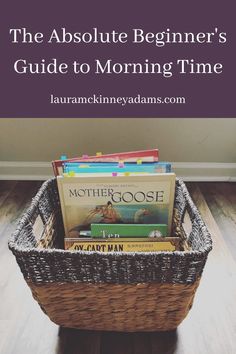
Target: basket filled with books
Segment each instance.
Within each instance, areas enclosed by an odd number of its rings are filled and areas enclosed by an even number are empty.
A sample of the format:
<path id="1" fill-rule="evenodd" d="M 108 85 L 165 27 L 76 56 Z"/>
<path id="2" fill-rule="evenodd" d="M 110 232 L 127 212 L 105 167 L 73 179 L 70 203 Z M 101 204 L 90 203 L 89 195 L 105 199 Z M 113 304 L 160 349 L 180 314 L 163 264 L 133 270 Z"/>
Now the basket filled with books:
<path id="1" fill-rule="evenodd" d="M 56 177 L 45 182 L 34 198 L 29 208 L 21 218 L 16 229 L 9 242 L 9 246 L 16 258 L 24 277 L 32 292 L 33 296 L 50 319 L 59 325 L 66 327 L 95 330 L 124 331 L 128 332 L 170 330 L 175 329 L 187 315 L 191 307 L 212 243 L 210 235 L 183 182 L 177 179 L 169 163 L 158 161 L 158 150 L 149 150 L 128 153 L 88 156 L 68 160 L 64 157 L 52 163 Z M 187 213 L 190 221 L 190 232 L 186 233 L 182 223 Z"/>

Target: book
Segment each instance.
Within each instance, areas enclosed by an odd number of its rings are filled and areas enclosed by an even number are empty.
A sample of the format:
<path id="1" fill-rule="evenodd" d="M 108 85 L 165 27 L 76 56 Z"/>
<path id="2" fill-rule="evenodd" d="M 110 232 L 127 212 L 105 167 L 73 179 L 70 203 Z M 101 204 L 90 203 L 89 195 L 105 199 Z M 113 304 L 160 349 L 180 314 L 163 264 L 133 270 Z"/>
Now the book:
<path id="1" fill-rule="evenodd" d="M 63 173 L 63 164 L 69 162 L 79 162 L 83 163 L 88 162 L 117 162 L 121 160 L 124 162 L 137 162 L 138 159 L 142 160 L 142 162 L 157 162 L 159 157 L 159 154 L 158 149 L 153 149 L 149 150 L 145 150 L 128 152 L 119 153 L 107 154 L 96 153 L 98 154 L 94 156 L 83 155 L 82 157 L 78 157 L 69 159 L 66 158 L 61 160 L 56 160 L 52 161 L 53 170 L 55 176 L 62 175 Z"/>
<path id="2" fill-rule="evenodd" d="M 135 239 L 135 241 L 127 241 L 116 239 L 111 240 L 101 239 L 92 241 L 87 239 L 79 240 L 81 239 L 65 239 L 65 249 L 68 250 L 80 251 L 91 252 L 146 252 L 169 251 L 173 251 L 180 250 L 180 239 L 177 237 L 169 237 L 165 238 L 161 238 L 140 240 Z"/>
<path id="3" fill-rule="evenodd" d="M 150 238 L 163 237 L 167 236 L 167 224 L 101 224 L 91 224 L 91 237 L 94 238 L 135 238 L 145 238 L 143 237 Z"/>
<path id="4" fill-rule="evenodd" d="M 155 174 L 143 175 L 110 177 L 103 177 L 99 176 L 93 177 L 67 177 L 57 176 L 58 187 L 65 230 L 65 236 L 70 238 L 79 237 L 81 231 L 90 230 L 92 223 L 141 224 L 168 224 L 167 236 L 171 233 L 172 216 L 175 190 L 175 173 L 168 173 L 166 174 Z"/>
<path id="5" fill-rule="evenodd" d="M 75 176 L 84 174 L 93 173 L 100 173 L 110 175 L 113 173 L 116 173 L 121 175 L 125 173 L 171 173 L 171 164 L 168 162 L 159 162 L 139 164 L 135 163 L 117 164 L 119 163 L 88 163 L 88 164 L 76 162 L 69 162 L 63 164 L 63 174 L 73 172 Z"/>

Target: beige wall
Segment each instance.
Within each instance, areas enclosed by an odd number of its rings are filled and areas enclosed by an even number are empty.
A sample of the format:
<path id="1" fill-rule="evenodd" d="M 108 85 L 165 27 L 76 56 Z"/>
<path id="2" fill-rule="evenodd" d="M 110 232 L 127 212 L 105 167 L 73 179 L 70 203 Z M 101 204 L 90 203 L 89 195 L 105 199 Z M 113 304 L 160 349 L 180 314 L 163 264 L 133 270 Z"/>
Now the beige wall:
<path id="1" fill-rule="evenodd" d="M 144 149 L 156 147 L 160 149 L 161 160 L 167 160 L 175 162 L 236 162 L 236 119 L 116 119 L 64 119 L 0 119 L 0 161 L 51 161 L 65 152 L 69 157 L 84 154 L 93 154 L 98 151 L 105 153 L 110 152 Z"/>

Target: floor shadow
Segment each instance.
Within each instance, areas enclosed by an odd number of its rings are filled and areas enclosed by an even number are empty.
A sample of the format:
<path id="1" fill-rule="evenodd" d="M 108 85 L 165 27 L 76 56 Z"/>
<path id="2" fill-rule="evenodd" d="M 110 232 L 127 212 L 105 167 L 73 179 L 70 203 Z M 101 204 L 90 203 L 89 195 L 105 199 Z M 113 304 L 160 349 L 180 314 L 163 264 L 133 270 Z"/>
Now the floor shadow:
<path id="1" fill-rule="evenodd" d="M 56 354 L 172 354 L 176 353 L 178 338 L 177 331 L 155 332 L 138 332 L 134 333 L 114 332 L 105 332 L 81 330 L 65 328 L 59 327 L 58 342 Z"/>
<path id="2" fill-rule="evenodd" d="M 178 337 L 177 330 L 172 330 L 174 331 L 159 332 L 155 332 L 151 334 L 152 352 L 150 353 L 155 354 L 172 354 L 176 353 L 177 346 L 178 342 Z"/>

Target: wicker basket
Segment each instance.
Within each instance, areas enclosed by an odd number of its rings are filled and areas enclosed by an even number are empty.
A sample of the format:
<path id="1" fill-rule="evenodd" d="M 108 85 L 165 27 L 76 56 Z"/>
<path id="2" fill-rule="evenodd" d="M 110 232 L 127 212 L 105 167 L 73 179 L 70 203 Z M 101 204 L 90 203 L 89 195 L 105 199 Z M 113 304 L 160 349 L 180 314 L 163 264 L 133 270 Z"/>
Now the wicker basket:
<path id="1" fill-rule="evenodd" d="M 20 220 L 17 228 L 9 242 L 9 247 L 14 254 L 26 281 L 42 309 L 56 324 L 67 327 L 93 330 L 132 331 L 146 331 L 169 330 L 175 329 L 185 317 L 192 305 L 195 292 L 199 284 L 200 278 L 209 252 L 212 246 L 211 237 L 197 209 L 193 203 L 183 182 L 176 180 L 175 208 L 181 221 L 179 225 L 175 223 L 173 229 L 175 233 L 180 229 L 183 236 L 182 221 L 187 209 L 192 223 L 192 230 L 187 238 L 187 242 L 192 251 L 185 251 L 146 253 L 107 253 L 72 251 L 63 251 L 63 227 L 56 181 L 52 179 L 45 182 L 33 200 L 30 207 Z M 44 225 L 44 232 L 39 241 L 34 228 L 39 216 L 42 220 Z"/>

